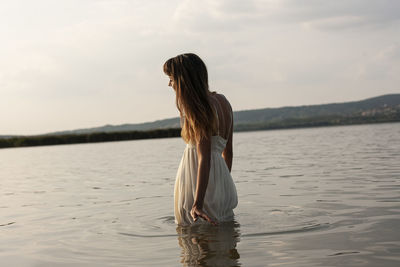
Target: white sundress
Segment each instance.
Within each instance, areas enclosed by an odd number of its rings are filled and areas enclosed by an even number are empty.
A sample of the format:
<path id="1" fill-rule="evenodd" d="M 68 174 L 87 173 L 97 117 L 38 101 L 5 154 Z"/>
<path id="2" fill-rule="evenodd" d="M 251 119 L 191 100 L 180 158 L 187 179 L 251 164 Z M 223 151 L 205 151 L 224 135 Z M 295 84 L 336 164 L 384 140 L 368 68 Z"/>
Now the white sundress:
<path id="1" fill-rule="evenodd" d="M 237 205 L 238 201 L 236 188 L 226 163 L 222 156 L 222 153 L 228 141 L 218 134 L 211 137 L 211 150 L 210 171 L 208 183 L 204 199 L 203 211 L 214 220 L 221 222 L 232 221 L 234 216 L 233 210 Z M 192 224 L 194 221 L 190 214 L 194 201 L 196 190 L 198 164 L 196 146 L 193 144 L 187 144 L 185 149 L 177 172 L 174 190 L 174 207 L 175 223 L 182 225 Z M 216 111 L 217 117 L 218 122 L 218 114 Z M 199 219 L 198 222 L 203 220 Z"/>

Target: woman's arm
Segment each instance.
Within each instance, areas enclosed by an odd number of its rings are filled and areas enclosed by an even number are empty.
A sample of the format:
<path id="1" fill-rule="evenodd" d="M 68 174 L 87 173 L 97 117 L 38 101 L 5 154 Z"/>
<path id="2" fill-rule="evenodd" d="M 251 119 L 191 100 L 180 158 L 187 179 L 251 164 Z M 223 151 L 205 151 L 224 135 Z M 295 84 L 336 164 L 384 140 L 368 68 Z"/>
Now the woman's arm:
<path id="1" fill-rule="evenodd" d="M 229 170 L 230 173 L 232 168 L 233 151 L 233 147 L 232 142 L 233 136 L 232 129 L 231 129 L 227 144 L 222 154 L 222 156 L 224 159 L 226 163 Z"/>
<path id="2" fill-rule="evenodd" d="M 204 199 L 208 183 L 210 170 L 211 152 L 211 136 L 202 139 L 197 145 L 198 168 L 196 189 L 194 203 L 191 212 L 192 217 L 196 221 L 200 217 L 206 220 L 215 225 L 216 224 L 208 215 L 204 213 L 202 209 L 203 209 Z"/>
<path id="3" fill-rule="evenodd" d="M 222 154 L 222 157 L 224 158 L 230 173 L 232 168 L 233 150 L 233 112 L 231 107 L 231 120 L 230 132 L 226 146 Z"/>

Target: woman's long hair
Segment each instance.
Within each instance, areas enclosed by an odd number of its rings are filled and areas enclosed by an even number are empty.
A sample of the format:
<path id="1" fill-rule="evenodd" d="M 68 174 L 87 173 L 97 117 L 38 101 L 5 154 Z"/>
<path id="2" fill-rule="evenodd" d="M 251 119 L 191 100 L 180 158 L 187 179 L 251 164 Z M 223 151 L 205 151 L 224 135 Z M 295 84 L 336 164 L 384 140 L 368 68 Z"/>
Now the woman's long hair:
<path id="1" fill-rule="evenodd" d="M 181 133 L 182 137 L 187 143 L 191 142 L 193 143 L 198 142 L 203 138 L 210 136 L 215 132 L 216 126 L 216 116 L 212 108 L 208 98 L 209 87 L 208 86 L 208 75 L 206 66 L 202 60 L 196 55 L 192 53 L 188 53 L 179 55 L 166 61 L 163 67 L 165 73 L 173 79 L 173 87 L 176 91 L 176 104 L 181 116 L 184 117 L 184 122 Z"/>

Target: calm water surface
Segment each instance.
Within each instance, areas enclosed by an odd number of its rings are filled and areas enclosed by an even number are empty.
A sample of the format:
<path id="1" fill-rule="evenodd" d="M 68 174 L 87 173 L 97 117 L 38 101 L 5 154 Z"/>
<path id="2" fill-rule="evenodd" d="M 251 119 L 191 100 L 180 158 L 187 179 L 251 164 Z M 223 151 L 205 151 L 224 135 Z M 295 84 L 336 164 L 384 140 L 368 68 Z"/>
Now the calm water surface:
<path id="1" fill-rule="evenodd" d="M 56 146 L 9 149 L 0 149 L 0 266 L 396 266 L 400 266 L 400 123 L 387 124 L 237 133 L 234 137 L 234 161 L 232 174 L 237 186 L 239 198 L 235 222 L 213 227 L 202 225 L 191 227 L 177 227 L 173 220 L 173 188 L 176 171 L 185 145 L 180 138 Z"/>

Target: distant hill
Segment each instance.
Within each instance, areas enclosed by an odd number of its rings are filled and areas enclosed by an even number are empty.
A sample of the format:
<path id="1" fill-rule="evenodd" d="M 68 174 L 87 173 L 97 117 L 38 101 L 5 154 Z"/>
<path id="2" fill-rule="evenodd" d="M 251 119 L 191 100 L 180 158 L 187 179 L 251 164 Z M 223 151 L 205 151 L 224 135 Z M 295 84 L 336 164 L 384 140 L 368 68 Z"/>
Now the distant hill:
<path id="1" fill-rule="evenodd" d="M 12 135 L 0 135 L 0 139 L 4 139 L 18 137 L 20 136 Z"/>
<path id="2" fill-rule="evenodd" d="M 234 112 L 234 119 L 235 131 L 300 127 L 332 125 L 360 123 L 366 123 L 392 121 L 400 121 L 400 94 L 389 94 L 354 102 L 337 103 L 314 105 L 259 109 L 239 111 Z M 178 117 L 144 123 L 135 124 L 107 125 L 99 127 L 80 129 L 68 131 L 53 132 L 44 135 L 89 134 L 103 132 L 107 133 L 131 131 L 145 131 L 161 129 L 176 128 L 180 128 L 180 121 Z"/>
<path id="3" fill-rule="evenodd" d="M 55 135 L 76 134 L 83 134 L 99 132 L 104 132 L 109 133 L 113 132 L 136 131 L 145 131 L 158 129 L 179 128 L 180 126 L 180 121 L 178 117 L 174 118 L 167 119 L 150 122 L 135 124 L 109 125 L 91 128 L 87 128 L 67 131 L 62 131 L 49 133 L 45 135 Z"/>
<path id="4" fill-rule="evenodd" d="M 390 94 L 359 101 L 340 103 L 336 103 L 316 105 L 299 106 L 291 107 L 269 108 L 234 112 L 234 121 L 236 125 L 244 124 L 259 123 L 272 122 L 290 119 L 301 119 L 326 116 L 350 116 L 366 114 L 375 110 L 377 111 L 385 108 L 400 109 L 400 94 Z"/>

